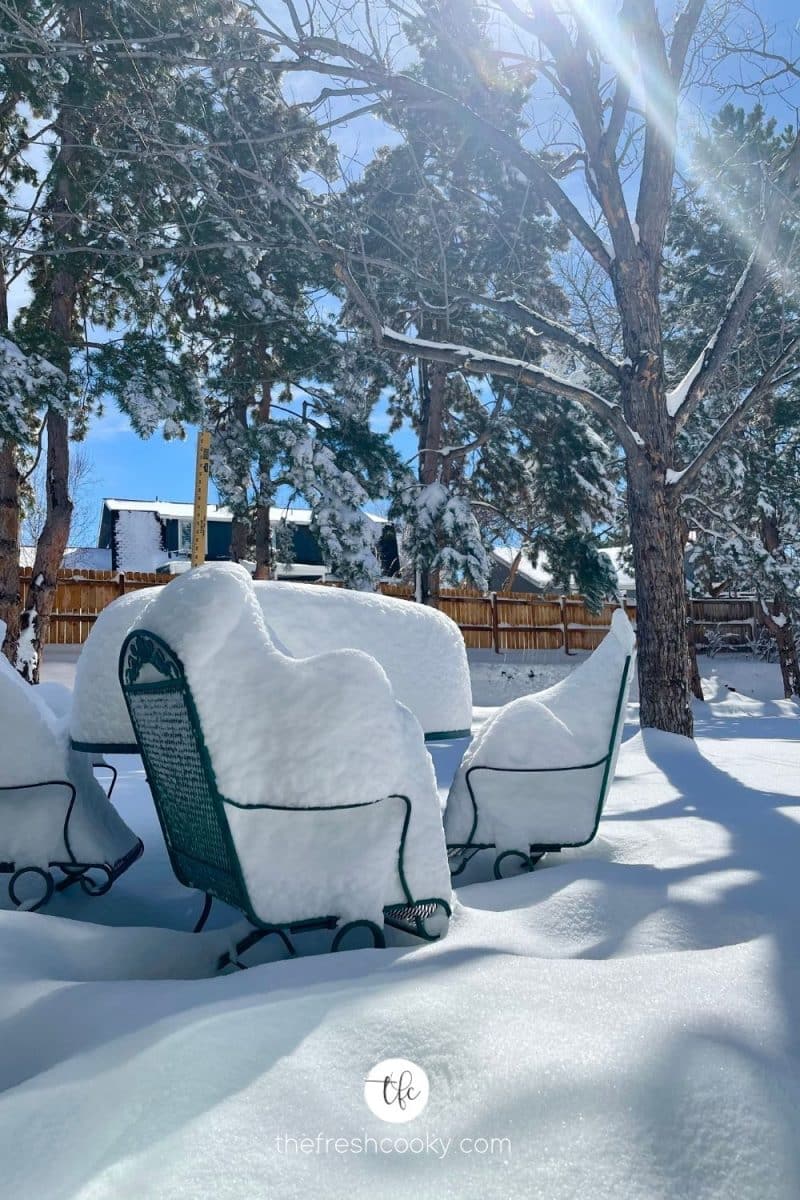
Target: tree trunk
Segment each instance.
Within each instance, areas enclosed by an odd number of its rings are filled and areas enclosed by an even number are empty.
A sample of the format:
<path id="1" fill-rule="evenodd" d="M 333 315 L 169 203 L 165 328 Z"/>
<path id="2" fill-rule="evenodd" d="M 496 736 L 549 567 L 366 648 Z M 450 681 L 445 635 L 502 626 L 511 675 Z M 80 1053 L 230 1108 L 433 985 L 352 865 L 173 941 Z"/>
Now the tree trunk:
<path id="1" fill-rule="evenodd" d="M 238 563 L 248 558 L 251 539 L 250 521 L 234 514 L 231 530 L 230 554 L 231 560 Z M 246 432 L 248 427 L 248 401 L 244 399 L 237 402 L 235 406 L 236 420 Z M 243 480 L 245 499 L 247 495 L 249 480 L 249 471 Z"/>
<path id="2" fill-rule="evenodd" d="M 19 610 L 21 595 L 19 564 L 20 530 L 20 476 L 17 465 L 16 451 L 12 442 L 0 442 L 0 621 L 6 626 L 5 639 L 0 638 L 0 648 L 11 663 L 15 662 L 19 630 Z M 7 331 L 8 323 L 7 293 L 4 261 L 0 256 L 0 330 Z"/>
<path id="3" fill-rule="evenodd" d="M 51 408 L 46 419 L 47 453 L 47 518 L 37 545 L 35 559 L 25 608 L 21 615 L 19 637 L 15 665 L 22 675 L 31 683 L 38 683 L 42 648 L 47 642 L 51 612 L 54 604 L 58 572 L 68 541 L 72 512 L 72 505 L 68 492 L 69 456 L 67 419 Z"/>
<path id="4" fill-rule="evenodd" d="M 38 543 L 26 605 L 20 620 L 20 635 L 16 659 L 17 668 L 29 682 L 38 682 L 42 647 L 46 644 L 60 566 L 68 541 L 72 515 L 72 503 L 69 496 L 69 420 L 58 410 L 49 408 L 45 424 L 47 442 L 46 475 L 47 515 Z M 89 140 L 86 114 L 81 115 L 77 99 L 74 104 L 64 103 L 55 122 L 55 133 L 58 149 L 53 167 L 56 177 L 50 208 L 52 239 L 55 248 L 72 244 L 81 229 L 74 209 L 74 182 L 79 166 L 79 146 Z M 78 290 L 78 278 L 69 257 L 53 259 L 53 271 L 50 283 L 48 328 L 53 346 L 52 359 L 68 379 Z M 85 37 L 80 6 L 73 5 L 65 16 L 63 37 L 65 41 L 81 41 Z"/>
<path id="5" fill-rule="evenodd" d="M 613 264 L 612 281 L 622 317 L 624 348 L 632 366 L 622 384 L 622 407 L 628 425 L 640 435 L 636 450 L 626 454 L 627 498 L 636 583 L 638 662 L 641 725 L 689 737 L 694 735 L 687 666 L 689 658 L 684 559 L 684 538 L 679 498 L 667 484 L 667 470 L 675 461 L 675 426 L 667 410 L 659 297 L 661 261 L 660 254 L 638 252 L 631 260 Z M 663 196 L 652 200 L 658 205 L 667 203 Z"/>
<path id="6" fill-rule="evenodd" d="M 0 622 L 4 622 L 6 627 L 5 639 L 2 643 L 2 651 L 11 663 L 15 663 L 19 633 L 20 579 L 19 567 L 20 517 L 19 472 L 17 467 L 15 449 L 11 442 L 2 442 L 0 446 Z"/>
<path id="7" fill-rule="evenodd" d="M 420 426 L 418 443 L 419 455 L 419 480 L 424 487 L 440 479 L 447 369 L 441 364 L 420 360 L 419 367 L 421 390 Z M 425 563 L 418 571 L 416 594 L 419 602 L 437 608 L 440 586 L 440 573 Z"/>
<path id="8" fill-rule="evenodd" d="M 255 566 L 254 579 L 259 580 L 267 580 L 272 577 L 273 567 L 273 558 L 271 535 L 270 507 L 272 496 L 271 462 L 264 456 L 260 455 L 258 465 L 258 489 L 253 528 L 255 547 Z M 271 399 L 271 387 L 265 382 L 262 386 L 262 397 L 256 413 L 256 419 L 259 424 L 266 424 L 270 421 Z"/>
<path id="9" fill-rule="evenodd" d="M 687 674 L 688 651 L 683 546 L 677 503 L 667 492 L 663 469 L 657 464 L 653 465 L 642 456 L 628 461 L 628 504 L 636 582 L 638 661 L 641 725 L 691 737 L 693 729 Z"/>
<path id="10" fill-rule="evenodd" d="M 792 622 L 788 606 L 781 595 L 777 595 L 770 607 L 761 600 L 759 605 L 762 621 L 774 638 L 777 645 L 785 699 L 800 695 L 800 671 Z M 773 515 L 763 514 L 761 521 L 761 536 L 763 544 L 768 553 L 779 561 L 785 561 L 780 530 L 776 519 Z"/>
<path id="11" fill-rule="evenodd" d="M 760 617 L 762 622 L 772 635 L 776 643 L 784 693 L 784 698 L 800 697 L 800 665 L 796 648 L 793 624 L 785 602 L 778 595 L 770 606 L 759 601 Z"/>
<path id="12" fill-rule="evenodd" d="M 694 642 L 690 640 L 689 647 L 689 687 L 692 695 L 697 699 L 701 701 L 705 699 L 702 687 L 702 682 L 697 659 L 696 647 Z"/>

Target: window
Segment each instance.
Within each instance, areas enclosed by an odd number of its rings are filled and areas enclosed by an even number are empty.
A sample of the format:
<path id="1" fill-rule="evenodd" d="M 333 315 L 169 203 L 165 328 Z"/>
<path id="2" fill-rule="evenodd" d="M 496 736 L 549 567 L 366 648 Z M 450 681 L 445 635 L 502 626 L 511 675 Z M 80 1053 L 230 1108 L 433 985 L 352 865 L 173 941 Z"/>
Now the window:
<path id="1" fill-rule="evenodd" d="M 178 553 L 190 556 L 192 549 L 192 533 L 193 521 L 190 519 L 180 519 L 178 522 Z"/>

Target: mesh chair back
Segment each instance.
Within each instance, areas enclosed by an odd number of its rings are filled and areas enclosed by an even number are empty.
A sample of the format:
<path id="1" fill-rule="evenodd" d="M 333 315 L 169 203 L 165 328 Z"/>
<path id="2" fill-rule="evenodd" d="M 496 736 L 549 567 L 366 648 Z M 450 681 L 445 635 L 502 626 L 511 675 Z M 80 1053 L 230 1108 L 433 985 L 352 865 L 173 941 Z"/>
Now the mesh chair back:
<path id="1" fill-rule="evenodd" d="M 162 639 L 144 630 L 136 630 L 125 639 L 120 656 L 120 679 L 174 872 L 185 885 L 203 890 L 249 914 L 250 906 L 191 691 L 180 659 Z"/>

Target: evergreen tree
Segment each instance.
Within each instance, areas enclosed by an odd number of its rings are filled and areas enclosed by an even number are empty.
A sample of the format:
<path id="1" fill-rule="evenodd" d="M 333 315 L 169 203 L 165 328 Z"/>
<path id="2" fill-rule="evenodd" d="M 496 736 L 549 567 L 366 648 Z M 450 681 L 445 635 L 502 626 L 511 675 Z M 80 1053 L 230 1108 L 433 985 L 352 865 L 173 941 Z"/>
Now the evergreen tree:
<path id="1" fill-rule="evenodd" d="M 283 97 L 279 78 L 269 70 L 268 50 L 254 25 L 241 16 L 244 63 L 209 76 L 193 116 L 201 163 L 193 163 L 194 194 L 176 243 L 167 295 L 174 321 L 173 340 L 177 352 L 202 375 L 207 422 L 213 429 L 212 470 L 221 498 L 234 510 L 233 551 L 235 559 L 254 557 L 256 578 L 268 578 L 274 566 L 270 509 L 287 490 L 310 503 L 313 528 L 332 568 L 347 582 L 367 586 L 380 572 L 374 545 L 376 525 L 361 511 L 370 498 L 384 494 L 393 459 L 386 440 L 370 432 L 369 417 L 377 390 L 364 386 L 364 373 L 352 348 L 340 337 L 331 314 L 330 293 L 336 284 L 329 261 L 316 244 L 327 223 L 326 203 L 307 186 L 311 171 L 322 177 L 331 163 L 331 149 L 312 121 Z M 317 233 L 309 235 L 309 221 L 314 220 Z"/>
<path id="2" fill-rule="evenodd" d="M 758 596 L 761 619 L 777 643 L 785 693 L 800 695 L 800 677 L 793 624 L 800 610 L 800 383 L 790 376 L 740 428 L 738 436 L 707 464 L 683 504 L 692 539 L 689 558 L 696 586 L 712 591 L 722 586 Z M 785 153 L 795 137 L 792 129 L 781 130 L 758 106 L 748 113 L 727 105 L 695 148 L 696 173 L 703 182 L 677 204 L 670 229 L 669 284 L 669 343 L 679 369 L 688 369 L 702 344 L 701 322 L 712 296 L 734 285 L 749 256 L 741 233 L 758 218 L 768 166 Z M 684 455 L 689 461 L 711 429 L 717 428 L 734 401 L 741 398 L 800 326 L 800 261 L 796 247 L 800 224 L 786 221 L 779 246 L 782 281 L 780 291 L 763 293 L 751 309 L 734 356 L 703 401 L 696 424 L 684 435 Z"/>
<path id="3" fill-rule="evenodd" d="M 380 151 L 349 194 L 353 275 L 388 324 L 428 340 L 486 345 L 499 352 L 540 360 L 543 351 L 533 330 L 522 328 L 510 343 L 502 310 L 476 305 L 474 297 L 507 289 L 554 316 L 565 313 L 565 300 L 550 275 L 551 257 L 562 241 L 535 188 L 456 121 L 422 109 L 407 113 L 386 105 L 386 117 L 404 133 L 402 145 Z M 419 599 L 436 594 L 438 573 L 484 585 L 489 565 L 474 508 L 476 500 L 512 518 L 521 507 L 553 501 L 550 547 L 559 560 L 573 557 L 593 592 L 596 584 L 583 548 L 592 543 L 592 524 L 603 515 L 614 494 L 603 486 L 603 467 L 596 471 L 596 442 L 571 412 L 564 420 L 558 405 L 542 394 L 501 379 L 477 384 L 439 364 L 416 358 L 413 347 L 392 363 L 389 409 L 396 425 L 408 420 L 418 436 L 417 485 L 406 479 L 393 508 L 403 523 L 405 553 L 416 569 Z M 524 90 L 510 83 L 476 78 L 473 64 L 491 62 L 481 8 L 443 0 L 432 9 L 430 26 L 409 26 L 408 33 L 420 56 L 412 74 L 429 87 L 457 97 L 496 126 L 517 133 Z M 580 462 L 594 478 L 586 489 L 580 488 Z M 548 478 L 558 478 L 561 486 L 549 487 Z"/>

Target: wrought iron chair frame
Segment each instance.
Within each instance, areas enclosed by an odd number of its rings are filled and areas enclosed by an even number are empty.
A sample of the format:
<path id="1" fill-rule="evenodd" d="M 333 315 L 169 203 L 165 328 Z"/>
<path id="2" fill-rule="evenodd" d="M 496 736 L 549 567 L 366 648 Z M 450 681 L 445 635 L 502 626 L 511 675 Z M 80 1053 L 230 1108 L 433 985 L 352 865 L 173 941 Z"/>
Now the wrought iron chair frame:
<path id="1" fill-rule="evenodd" d="M 602 757 L 591 762 L 564 767 L 546 767 L 514 768 L 478 764 L 466 770 L 465 779 L 473 811 L 472 823 L 467 840 L 462 843 L 448 843 L 447 848 L 451 866 L 451 877 L 455 878 L 463 872 L 471 860 L 481 851 L 496 850 L 496 843 L 474 841 L 479 819 L 479 807 L 471 777 L 481 771 L 496 773 L 542 775 L 586 771 L 605 765 L 598 795 L 593 826 L 589 836 L 578 841 L 562 841 L 555 843 L 531 843 L 527 850 L 509 848 L 496 855 L 493 865 L 494 879 L 502 879 L 501 863 L 513 857 L 520 860 L 522 873 L 532 871 L 545 854 L 582 846 L 591 842 L 596 835 L 610 784 L 611 763 L 621 722 L 624 718 L 623 703 L 634 656 L 628 654 L 624 664 L 607 751 Z"/>
<path id="2" fill-rule="evenodd" d="M 359 919 L 342 924 L 336 914 L 314 915 L 296 922 L 265 922 L 255 913 L 227 819 L 226 806 L 253 811 L 261 809 L 290 812 L 331 811 L 370 807 L 387 799 L 400 799 L 406 804 L 398 849 L 397 870 L 406 902 L 384 907 L 384 924 L 431 942 L 442 936 L 428 929 L 426 923 L 440 911 L 450 918 L 450 905 L 442 898 L 415 899 L 411 894 L 404 871 L 405 844 L 411 813 L 410 799 L 400 793 L 361 803 L 330 805 L 290 806 L 271 803 L 243 805 L 221 794 L 189 682 L 178 654 L 158 635 L 145 629 L 134 630 L 126 637 L 120 653 L 119 676 L 124 696 L 174 873 L 183 885 L 205 892 L 204 906 L 193 932 L 199 932 L 205 926 L 215 897 L 237 907 L 255 928 L 217 961 L 220 970 L 230 965 L 242 967 L 239 956 L 262 939 L 271 935 L 279 938 L 291 957 L 297 953 L 291 935 L 317 930 L 334 930 L 330 950 L 337 951 L 351 931 L 363 927 L 370 933 L 375 948 L 385 947 L 384 929 L 371 920 Z M 168 813 L 169 805 L 162 796 L 145 737 L 141 736 L 132 701 L 139 695 L 177 694 L 181 694 L 228 861 L 233 890 L 221 897 L 209 872 L 223 873 L 217 865 L 191 855 L 182 846 L 180 854 L 191 859 L 196 868 L 190 876 L 175 854 Z M 163 678 L 148 682 L 137 682 L 144 666 L 150 666 Z"/>
<path id="3" fill-rule="evenodd" d="M 76 789 L 69 780 L 46 780 L 28 784 L 0 786 L 0 794 L 54 787 L 66 789 L 68 800 L 63 823 L 63 837 L 68 859 L 49 861 L 46 867 L 32 864 L 20 864 L 15 861 L 0 861 L 0 874 L 9 874 L 8 895 L 14 907 L 21 907 L 24 902 L 17 894 L 17 884 L 25 875 L 39 875 L 44 882 L 44 893 L 41 899 L 27 906 L 28 911 L 37 911 L 49 902 L 54 892 L 61 892 L 78 883 L 86 895 L 95 897 L 107 894 L 114 882 L 143 854 L 143 842 L 137 838 L 135 845 L 128 853 L 114 863 L 102 862 L 82 862 L 74 855 L 69 836 L 69 825 L 76 799 Z M 98 883 L 90 872 L 97 872 L 105 877 Z M 57 882 L 52 875 L 57 869 L 64 877 Z M 108 795 L 112 792 L 116 777 L 115 773 Z"/>

